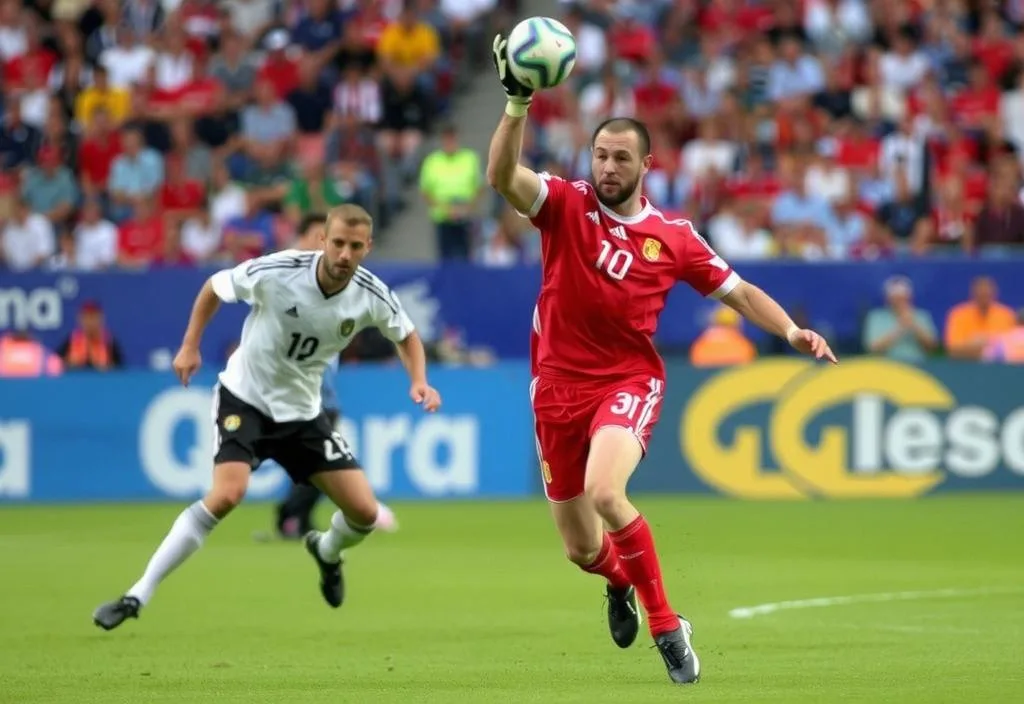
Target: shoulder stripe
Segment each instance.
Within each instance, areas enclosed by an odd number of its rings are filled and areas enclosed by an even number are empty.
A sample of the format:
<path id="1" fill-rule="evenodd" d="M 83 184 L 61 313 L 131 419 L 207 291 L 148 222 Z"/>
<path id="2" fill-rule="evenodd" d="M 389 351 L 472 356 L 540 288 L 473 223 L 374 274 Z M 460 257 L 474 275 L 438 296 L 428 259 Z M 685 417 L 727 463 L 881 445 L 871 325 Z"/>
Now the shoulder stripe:
<path id="1" fill-rule="evenodd" d="M 247 273 L 250 274 L 269 268 L 298 268 L 308 266 L 314 259 L 316 252 L 310 252 L 308 253 L 301 253 L 282 256 L 278 254 L 265 255 L 254 260 L 247 269 Z"/>
<path id="2" fill-rule="evenodd" d="M 271 270 L 302 269 L 308 267 L 308 262 L 268 262 L 266 263 L 259 263 L 250 265 L 246 271 L 247 275 L 252 275 L 261 272 Z"/>
<path id="3" fill-rule="evenodd" d="M 394 302 L 390 300 L 390 298 L 365 282 L 359 279 L 354 277 L 353 280 L 357 285 L 365 289 L 385 303 L 393 314 L 398 314 L 398 309 Z"/>
<path id="4" fill-rule="evenodd" d="M 367 275 L 364 271 L 357 269 L 354 278 L 360 281 L 368 287 L 372 288 L 382 295 L 386 297 L 390 298 L 390 288 L 379 279 L 371 275 Z"/>

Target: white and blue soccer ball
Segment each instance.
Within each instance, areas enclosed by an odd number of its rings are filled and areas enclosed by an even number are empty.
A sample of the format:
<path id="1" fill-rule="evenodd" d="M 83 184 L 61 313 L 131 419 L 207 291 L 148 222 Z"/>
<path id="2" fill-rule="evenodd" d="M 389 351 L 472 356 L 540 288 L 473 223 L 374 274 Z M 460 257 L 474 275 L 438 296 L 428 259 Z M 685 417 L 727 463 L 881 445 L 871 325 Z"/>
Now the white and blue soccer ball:
<path id="1" fill-rule="evenodd" d="M 573 69 L 576 58 L 576 45 L 575 38 L 565 25 L 554 19 L 547 17 L 535 16 L 522 21 L 513 28 L 507 39 L 507 56 L 512 74 L 520 83 L 534 90 L 538 90 L 555 87 L 567 79 Z"/>

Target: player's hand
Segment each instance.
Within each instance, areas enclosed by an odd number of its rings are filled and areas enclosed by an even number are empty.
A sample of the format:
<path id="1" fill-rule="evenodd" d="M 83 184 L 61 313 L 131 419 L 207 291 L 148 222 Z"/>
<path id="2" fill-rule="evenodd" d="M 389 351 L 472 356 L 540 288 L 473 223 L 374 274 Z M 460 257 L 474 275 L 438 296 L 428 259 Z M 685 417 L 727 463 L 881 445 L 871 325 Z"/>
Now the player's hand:
<path id="1" fill-rule="evenodd" d="M 519 82 L 513 75 L 509 66 L 507 52 L 507 38 L 500 33 L 494 36 L 492 58 L 500 81 L 506 93 L 508 100 L 521 105 L 528 106 L 532 100 L 533 90 Z"/>
<path id="2" fill-rule="evenodd" d="M 172 365 L 175 373 L 183 385 L 187 387 L 191 378 L 201 365 L 201 356 L 198 349 L 184 344 L 179 350 L 174 359 Z"/>
<path id="3" fill-rule="evenodd" d="M 424 409 L 431 413 L 435 411 L 441 406 L 441 399 L 438 391 L 425 383 L 415 383 L 410 389 L 410 397 L 416 403 L 422 405 Z"/>
<path id="4" fill-rule="evenodd" d="M 812 355 L 819 360 L 823 359 L 827 360 L 833 364 L 838 364 L 837 358 L 824 338 L 813 330 L 807 329 L 796 329 L 788 336 L 788 340 L 793 348 L 802 353 Z"/>

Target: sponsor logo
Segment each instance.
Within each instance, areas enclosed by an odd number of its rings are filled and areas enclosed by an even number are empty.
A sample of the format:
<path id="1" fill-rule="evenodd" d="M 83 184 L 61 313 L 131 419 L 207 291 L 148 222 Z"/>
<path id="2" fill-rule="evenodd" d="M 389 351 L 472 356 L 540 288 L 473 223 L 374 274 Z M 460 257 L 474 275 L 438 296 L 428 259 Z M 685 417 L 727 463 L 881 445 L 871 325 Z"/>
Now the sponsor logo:
<path id="1" fill-rule="evenodd" d="M 702 481 L 727 494 L 745 499 L 894 498 L 921 496 L 951 477 L 971 479 L 1006 470 L 1024 476 L 1024 405 L 1002 416 L 985 406 L 962 404 L 940 380 L 917 367 L 882 359 L 852 360 L 831 368 L 801 360 L 778 359 L 725 370 L 699 387 L 683 411 L 680 432 L 682 454 Z"/>

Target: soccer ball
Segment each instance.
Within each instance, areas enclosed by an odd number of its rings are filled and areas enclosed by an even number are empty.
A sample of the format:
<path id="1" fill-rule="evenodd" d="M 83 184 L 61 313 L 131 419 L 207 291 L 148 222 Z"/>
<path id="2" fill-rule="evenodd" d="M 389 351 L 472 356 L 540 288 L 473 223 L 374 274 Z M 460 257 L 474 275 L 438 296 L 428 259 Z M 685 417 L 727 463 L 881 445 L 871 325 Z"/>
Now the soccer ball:
<path id="1" fill-rule="evenodd" d="M 529 88 L 536 90 L 555 87 L 561 83 L 570 75 L 576 61 L 576 42 L 571 32 L 563 24 L 552 18 L 535 16 L 518 23 L 508 35 L 507 53 L 511 74 L 521 83 Z"/>

